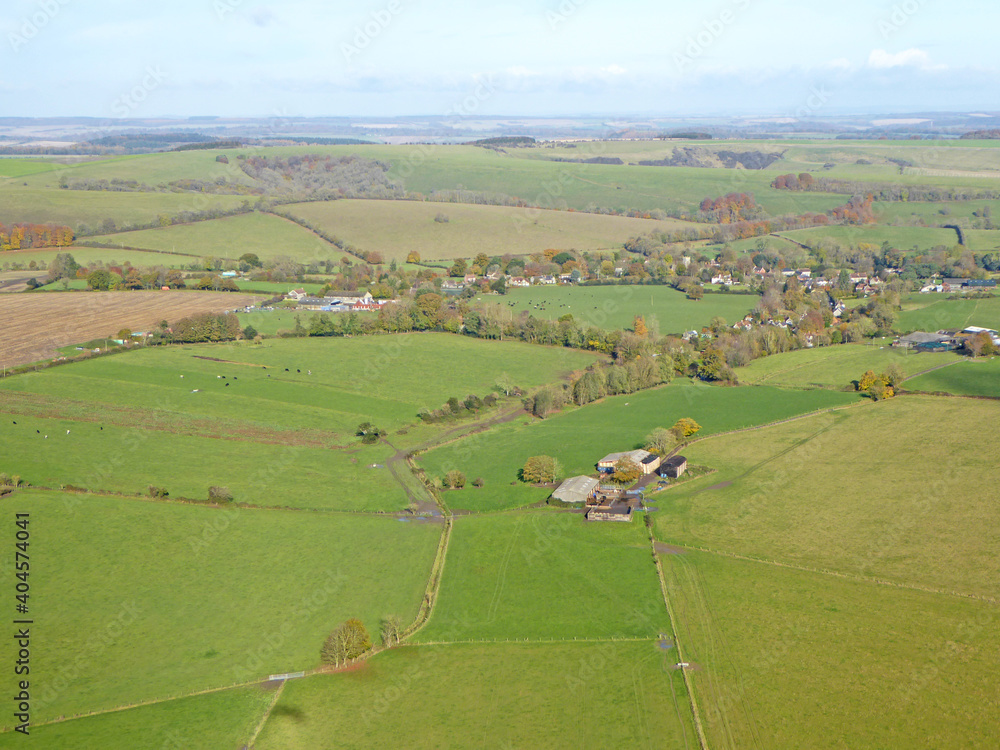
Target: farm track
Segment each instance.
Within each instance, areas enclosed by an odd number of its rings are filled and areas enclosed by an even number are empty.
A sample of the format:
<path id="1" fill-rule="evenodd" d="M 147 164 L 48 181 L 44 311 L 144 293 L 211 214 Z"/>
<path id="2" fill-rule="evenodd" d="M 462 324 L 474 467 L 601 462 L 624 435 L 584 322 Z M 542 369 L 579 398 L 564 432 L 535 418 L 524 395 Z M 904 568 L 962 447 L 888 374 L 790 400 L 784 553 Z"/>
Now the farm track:
<path id="1" fill-rule="evenodd" d="M 114 334 L 122 328 L 141 330 L 155 328 L 161 320 L 174 320 L 198 313 L 221 313 L 265 298 L 260 296 L 236 295 L 220 292 L 158 291 L 132 291 L 128 292 L 90 292 L 22 294 L 0 295 L 0 318 L 3 322 L 3 340 L 0 346 L 0 365 L 9 368 L 56 357 L 58 348 Z"/>

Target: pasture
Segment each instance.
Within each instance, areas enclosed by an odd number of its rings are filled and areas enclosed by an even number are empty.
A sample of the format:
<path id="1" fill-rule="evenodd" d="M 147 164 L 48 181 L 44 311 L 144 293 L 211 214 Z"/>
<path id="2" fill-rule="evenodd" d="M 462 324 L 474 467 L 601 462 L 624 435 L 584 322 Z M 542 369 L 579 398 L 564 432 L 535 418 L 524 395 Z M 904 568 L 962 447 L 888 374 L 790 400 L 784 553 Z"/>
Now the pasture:
<path id="1" fill-rule="evenodd" d="M 0 252 L 0 263 L 11 266 L 17 264 L 24 268 L 28 268 L 32 262 L 49 264 L 58 253 L 69 253 L 83 267 L 90 268 L 99 263 L 105 266 L 120 266 L 126 262 L 137 267 L 163 266 L 170 268 L 183 268 L 199 262 L 200 258 L 191 256 L 171 253 L 107 248 L 95 248 L 83 246 L 72 246 L 62 248 L 34 249 Z M 44 270 L 39 270 L 35 273 L 39 281 L 45 281 L 48 273 Z M 61 289 L 61 283 L 55 282 L 52 288 Z M 73 279 L 71 283 L 83 280 Z"/>
<path id="2" fill-rule="evenodd" d="M 851 388 L 852 382 L 860 379 L 864 372 L 870 369 L 877 373 L 883 372 L 892 364 L 898 365 L 908 378 L 924 371 L 958 359 L 959 355 L 950 352 L 940 353 L 924 353 L 890 347 L 887 340 L 879 340 L 878 347 L 867 344 L 845 344 L 797 350 L 760 358 L 736 370 L 740 383 L 803 388 L 829 388 L 840 390 Z"/>
<path id="3" fill-rule="evenodd" d="M 19 185 L 0 184 L 0 200 L 4 207 L 4 223 L 51 223 L 64 224 L 80 232 L 84 226 L 95 231 L 106 218 L 114 221 L 119 229 L 127 228 L 131 225 L 153 223 L 162 215 L 172 216 L 184 211 L 203 211 L 215 208 L 225 210 L 237 208 L 244 202 L 246 196 L 163 192 L 125 192 L 62 190 L 55 188 L 24 187 Z M 51 173 L 34 176 L 47 178 Z"/>
<path id="4" fill-rule="evenodd" d="M 31 727 L 31 746 L 40 750 L 101 750 L 123 746 L 123 737 L 133 748 L 159 748 L 182 747 L 186 750 L 215 750 L 240 747 L 246 744 L 257 724 L 263 717 L 273 697 L 272 689 L 255 685 L 180 699 L 47 725 Z M 4 746 L 4 735 L 0 734 L 0 746 Z"/>
<path id="5" fill-rule="evenodd" d="M 94 236 L 92 241 L 171 253 L 176 252 L 194 256 L 193 262 L 205 257 L 236 260 L 245 253 L 255 253 L 263 262 L 286 256 L 300 263 L 330 260 L 338 262 L 345 257 L 342 251 L 308 230 L 287 219 L 271 214 L 255 212 L 230 217 L 131 232 Z"/>
<path id="6" fill-rule="evenodd" d="M 975 747 L 988 747 L 1000 716 L 1000 707 L 995 699 L 995 666 L 1000 656 L 1000 622 L 995 604 L 886 586 L 689 551 L 661 556 L 685 658 L 698 666 L 689 674 L 711 748 Z"/>
<path id="7" fill-rule="evenodd" d="M 1000 398 L 1000 358 L 992 357 L 987 359 L 976 359 L 962 358 L 950 366 L 935 370 L 907 380 L 904 384 L 904 388 L 909 391 L 950 393 L 955 395 Z"/>
<path id="8" fill-rule="evenodd" d="M 292 214 L 308 220 L 362 250 L 380 252 L 386 260 L 404 261 L 411 251 L 418 252 L 422 260 L 470 258 L 482 252 L 489 256 L 536 254 L 548 249 L 567 250 L 620 250 L 623 243 L 631 237 L 649 232 L 699 227 L 688 223 L 671 220 L 659 221 L 584 213 L 495 206 L 413 201 L 363 200 L 338 200 L 297 204 L 286 207 Z M 447 222 L 434 221 L 440 215 L 447 216 Z"/>
<path id="9" fill-rule="evenodd" d="M 700 330 L 718 316 L 730 324 L 740 320 L 756 306 L 760 299 L 757 295 L 721 294 L 707 294 L 700 300 L 691 300 L 682 292 L 666 286 L 575 286 L 550 285 L 508 289 L 506 296 L 478 296 L 476 301 L 498 303 L 513 315 L 527 312 L 538 318 L 555 320 L 569 313 L 579 325 L 610 329 L 631 329 L 636 315 L 643 315 L 649 331 L 681 334 L 690 329 Z"/>
<path id="10" fill-rule="evenodd" d="M 563 467 L 563 477 L 595 473 L 597 460 L 609 453 L 641 447 L 644 437 L 657 427 L 669 427 L 682 417 L 691 417 L 703 427 L 698 436 L 754 426 L 817 410 L 849 405 L 858 401 L 857 395 L 823 390 L 805 391 L 763 387 L 718 387 L 680 382 L 668 386 L 614 397 L 580 408 L 573 408 L 539 421 L 526 415 L 483 434 L 477 434 L 434 449 L 418 456 L 418 461 L 430 476 L 444 476 L 449 470 L 460 469 L 468 478 L 483 477 L 486 484 L 481 488 L 469 487 L 443 493 L 448 507 L 478 511 L 502 510 L 544 500 L 552 492 L 518 482 L 518 472 L 531 455 L 550 455 L 557 458 Z"/>
<path id="11" fill-rule="evenodd" d="M 58 348 L 116 333 L 125 327 L 137 332 L 156 327 L 161 320 L 175 321 L 183 317 L 202 312 L 224 312 L 240 305 L 252 304 L 260 298 L 223 293 L 182 291 L 132 291 L 128 292 L 94 292 L 57 295 L 40 294 L 0 296 L 0 318 L 4 323 L 4 344 L 0 349 L 0 365 L 8 368 L 54 357 Z"/>
<path id="12" fill-rule="evenodd" d="M 918 331 L 926 331 L 931 332 L 944 329 L 962 329 L 971 325 L 975 325 L 1000 330 L 1000 297 L 982 298 L 964 298 L 948 299 L 948 295 L 933 293 L 924 294 L 914 293 L 902 299 L 902 310 L 899 314 L 897 329 L 903 332 Z"/>
<path id="13" fill-rule="evenodd" d="M 718 473 L 657 495 L 657 537 L 665 541 L 948 592 L 996 598 L 1000 593 L 1000 515 L 991 483 L 982 479 L 992 475 L 994 459 L 982 436 L 994 434 L 1000 403 L 919 396 L 904 396 L 880 403 L 744 433 L 709 438 L 683 450 L 690 462 L 717 468 Z"/>
<path id="14" fill-rule="evenodd" d="M 857 246 L 863 243 L 880 247 L 884 241 L 903 251 L 909 251 L 914 247 L 924 251 L 940 245 L 950 249 L 959 243 L 955 230 L 929 227 L 903 227 L 867 225 L 863 226 L 837 226 L 819 227 L 782 232 L 778 235 L 813 247 L 823 241 L 843 246 Z"/>
<path id="15" fill-rule="evenodd" d="M 686 749 L 698 747 L 681 674 L 671 668 L 672 651 L 661 651 L 652 640 L 634 643 L 496 644 L 397 648 L 378 655 L 359 670 L 292 681 L 286 687 L 255 746 L 259 750 L 326 750 L 383 746 L 423 749 L 439 748 L 524 747 L 569 748 L 592 747 L 649 747 Z"/>
<path id="16" fill-rule="evenodd" d="M 538 512 L 455 518 L 439 598 L 429 623 L 415 635 L 419 642 L 441 642 L 486 639 L 495 640 L 650 637 L 669 630 L 669 622 L 652 561 L 647 533 L 640 519 L 628 524 L 585 523 L 581 514 Z"/>
<path id="17" fill-rule="evenodd" d="M 377 633 L 381 616 L 396 613 L 405 623 L 416 617 L 442 527 L 436 524 L 401 523 L 390 517 L 221 509 L 51 492 L 24 491 L 0 500 L 5 513 L 31 512 L 31 557 L 45 563 L 32 567 L 31 612 L 44 626 L 45 637 L 32 642 L 33 719 L 40 721 L 154 699 L 177 697 L 196 691 L 260 679 L 271 673 L 308 669 L 319 665 L 319 649 L 329 632 L 348 617 L 358 617 Z M 7 663 L 12 663 L 10 638 L 1 650 Z"/>

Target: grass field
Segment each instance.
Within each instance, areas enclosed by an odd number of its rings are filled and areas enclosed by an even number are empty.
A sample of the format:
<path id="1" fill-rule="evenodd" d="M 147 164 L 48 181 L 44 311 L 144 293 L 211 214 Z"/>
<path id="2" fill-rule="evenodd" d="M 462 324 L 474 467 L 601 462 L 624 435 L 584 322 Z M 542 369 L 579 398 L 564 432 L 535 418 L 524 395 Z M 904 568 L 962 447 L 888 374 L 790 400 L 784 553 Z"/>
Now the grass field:
<path id="1" fill-rule="evenodd" d="M 971 325 L 976 325 L 1000 330 L 1000 297 L 977 299 L 946 299 L 946 295 L 930 294 L 912 294 L 902 300 L 902 310 L 899 314 L 897 329 L 906 332 L 919 330 L 931 332 L 944 329 L 961 329 Z"/>
<path id="2" fill-rule="evenodd" d="M 354 435 L 357 425 L 368 420 L 389 431 L 389 440 L 398 441 L 397 431 L 417 421 L 417 412 L 437 408 L 451 396 L 486 395 L 503 376 L 529 389 L 595 361 L 596 355 L 570 350 L 533 348 L 527 344 L 490 342 L 441 334 L 349 339 L 275 340 L 257 348 L 249 344 L 152 348 L 106 358 L 94 359 L 10 378 L 0 383 L 0 411 L 11 417 L 0 422 L 0 434 L 7 445 L 4 470 L 21 474 L 31 484 L 50 487 L 72 484 L 92 490 L 143 493 L 149 484 L 165 487 L 175 496 L 204 500 L 210 485 L 227 485 L 239 502 L 275 507 L 396 511 L 407 506 L 407 497 L 384 466 L 395 450 L 385 442 L 363 447 Z M 467 367 L 441 375 L 438 362 L 443 353 L 469 360 Z M 141 472 L 125 468 L 141 460 Z"/>
<path id="3" fill-rule="evenodd" d="M 0 252 L 0 264 L 21 264 L 25 269 L 33 261 L 50 263 L 58 253 L 70 253 L 81 266 L 88 267 L 95 265 L 99 261 L 107 266 L 118 266 L 128 262 L 137 267 L 160 266 L 171 268 L 181 268 L 199 261 L 200 258 L 168 253 L 136 251 L 78 246 L 41 250 L 28 250 Z M 38 281 L 44 281 L 48 275 L 46 270 L 37 270 Z"/>
<path id="4" fill-rule="evenodd" d="M 912 391 L 935 392 L 944 392 L 964 396 L 983 396 L 1000 398 L 1000 358 L 992 357 L 988 359 L 971 360 L 963 358 L 951 366 L 930 372 L 908 380 L 904 383 L 904 388 Z"/>
<path id="5" fill-rule="evenodd" d="M 139 193 L 45 189 L 0 184 L 0 200 L 4 207 L 4 224 L 23 223 L 50 223 L 65 224 L 77 231 L 83 224 L 93 229 L 99 227 L 104 219 L 113 219 L 119 228 L 156 221 L 160 215 L 174 215 L 184 211 L 201 211 L 213 208 L 230 209 L 238 207 L 245 200 L 245 196 L 171 193 Z M 47 173 L 34 178 L 47 178 L 55 173 Z"/>
<path id="6" fill-rule="evenodd" d="M 446 491 L 443 498 L 450 507 L 480 511 L 499 510 L 544 500 L 551 492 L 517 482 L 517 472 L 531 455 L 552 455 L 561 462 L 565 476 L 594 473 L 597 460 L 608 453 L 640 447 L 646 435 L 657 427 L 669 427 L 682 417 L 693 417 L 702 427 L 701 435 L 754 426 L 804 413 L 855 403 L 857 395 L 823 390 L 803 391 L 764 387 L 723 388 L 679 382 L 666 387 L 633 394 L 606 398 L 602 402 L 563 412 L 541 421 L 525 417 L 491 430 L 435 449 L 419 456 L 419 462 L 431 476 L 442 476 L 452 469 L 461 469 L 469 479 L 483 477 L 485 487 Z"/>
<path id="7" fill-rule="evenodd" d="M 540 286 L 509 289 L 505 297 L 481 296 L 476 300 L 502 304 L 514 315 L 527 311 L 536 317 L 554 320 L 571 313 L 578 324 L 608 329 L 631 329 L 636 315 L 644 315 L 648 329 L 664 334 L 671 333 L 680 334 L 691 329 L 699 330 L 717 316 L 721 316 L 730 324 L 740 320 L 756 306 L 760 298 L 755 295 L 708 294 L 698 301 L 688 299 L 684 293 L 665 286 Z"/>
<path id="8" fill-rule="evenodd" d="M 191 750 L 218 750 L 222 748 L 237 748 L 245 745 L 273 699 L 273 692 L 258 686 L 252 686 L 192 697 L 48 725 L 31 727 L 31 745 L 38 750 L 100 750 L 124 746 L 124 742 L 135 748 L 183 748 Z M 12 735 L 0 735 L 0 746 L 6 746 L 5 739 Z"/>
<path id="9" fill-rule="evenodd" d="M 981 478 L 991 475 L 993 456 L 983 449 L 983 436 L 994 434 L 1000 403 L 906 396 L 875 405 L 810 418 L 749 433 L 712 438 L 684 449 L 690 462 L 719 469 L 717 474 L 664 492 L 656 522 L 658 536 L 665 541 L 751 555 L 756 557 L 964 594 L 995 597 L 1000 596 L 1000 516 L 993 486 Z M 945 429 L 946 424 L 961 425 L 961 429 Z"/>
<path id="10" fill-rule="evenodd" d="M 560 211 L 544 211 L 511 207 L 408 201 L 360 200 L 339 200 L 330 202 L 303 203 L 286 207 L 292 214 L 304 218 L 363 250 L 380 252 L 386 260 L 403 261 L 412 250 L 418 252 L 423 260 L 470 258 L 481 252 L 491 257 L 507 254 L 520 255 L 539 253 L 547 249 L 578 250 L 621 249 L 622 244 L 631 237 L 655 231 L 700 227 L 689 223 L 671 220 L 659 221 Z M 448 222 L 434 221 L 440 213 L 448 216 Z"/>
<path id="11" fill-rule="evenodd" d="M 495 342 L 446 334 L 411 334 L 407 335 L 314 339 L 272 339 L 259 346 L 248 343 L 155 347 L 25 374 L 0 383 L 0 390 L 38 394 L 55 399 L 83 400 L 89 403 L 160 410 L 173 414 L 210 419 L 235 419 L 267 427 L 321 430 L 338 439 L 347 439 L 360 421 L 373 421 L 390 431 L 417 421 L 418 411 L 438 408 L 452 396 L 463 398 L 471 392 L 485 397 L 504 376 L 524 390 L 549 383 L 599 360 L 601 355 L 577 350 L 536 347 L 518 342 Z M 441 368 L 442 356 L 462 362 L 462 368 Z"/>
<path id="12" fill-rule="evenodd" d="M 711 748 L 988 747 L 1000 715 L 994 688 L 994 667 L 1000 657 L 1000 613 L 994 605 L 957 598 L 883 586 L 692 552 L 662 557 L 685 658 L 699 667 L 690 674 Z"/>
<path id="13" fill-rule="evenodd" d="M 862 344 L 847 344 L 797 350 L 758 359 L 736 371 L 740 382 L 745 384 L 811 388 L 816 387 L 839 389 L 851 387 L 853 381 L 859 380 L 865 371 L 870 369 L 877 373 L 883 372 L 893 363 L 902 369 L 905 376 L 910 377 L 929 369 L 958 359 L 959 355 L 952 353 L 921 353 L 889 347 L 888 340 L 882 340 L 878 346 Z"/>
<path id="14" fill-rule="evenodd" d="M 203 257 L 237 259 L 245 253 L 255 253 L 265 262 L 281 256 L 289 257 L 300 263 L 329 260 L 339 261 L 344 257 L 344 253 L 308 230 L 288 220 L 275 215 L 256 212 L 212 220 L 139 231 L 92 237 L 93 241 L 168 252 L 177 252 L 197 256 L 191 260 L 197 260 Z"/>
<path id="15" fill-rule="evenodd" d="M 585 523 L 580 514 L 537 512 L 462 518 L 455 519 L 439 600 L 429 623 L 417 635 L 418 641 L 435 642 L 475 639 L 501 640 L 636 637 L 654 638 L 670 629 L 651 555 L 647 533 L 642 523 L 620 524 Z"/>
<path id="16" fill-rule="evenodd" d="M 58 169 L 59 165 L 51 162 L 27 159 L 18 159 L 0 158 L 0 180 L 7 178 L 15 178 L 47 172 Z M 0 181 L 0 185 L 4 184 Z"/>
<path id="17" fill-rule="evenodd" d="M 45 563 L 32 568 L 31 612 L 44 627 L 44 637 L 32 642 L 33 718 L 37 721 L 257 679 L 272 673 L 312 668 L 319 664 L 319 649 L 330 630 L 348 617 L 358 616 L 376 633 L 380 617 L 394 612 L 406 623 L 416 615 L 441 531 L 439 524 L 400 523 L 391 517 L 311 515 L 306 519 L 297 512 L 227 510 L 28 490 L 0 500 L 6 513 L 31 512 L 31 557 Z M 2 648 L 6 662 L 12 663 L 10 638 Z M 118 572 L 109 586 L 109 572 Z"/>
<path id="18" fill-rule="evenodd" d="M 935 246 L 940 245 L 950 248 L 958 244 L 958 238 L 955 230 L 935 228 L 878 226 L 869 225 L 865 226 L 843 226 L 821 227 L 782 232 L 778 235 L 812 246 L 823 240 L 845 246 L 856 246 L 862 243 L 866 243 L 879 247 L 885 242 L 903 251 L 908 251 L 915 246 L 921 250 L 927 250 Z"/>
<path id="19" fill-rule="evenodd" d="M 0 295 L 0 318 L 3 322 L 4 340 L 0 352 L 0 363 L 7 368 L 56 356 L 56 350 L 61 347 L 116 333 L 125 326 L 137 332 L 154 327 L 162 320 L 175 321 L 198 312 L 224 312 L 240 305 L 252 304 L 256 297 L 213 292 L 147 291 L 126 292 L 96 292 L 65 294 Z"/>
<path id="20" fill-rule="evenodd" d="M 384 746 L 419 748 L 543 747 L 547 748 L 620 747 L 694 748 L 698 746 L 680 673 L 668 667 L 673 652 L 658 650 L 652 641 L 638 643 L 477 645 L 398 648 L 380 655 L 357 671 L 290 682 L 255 745 L 258 750 L 316 750 Z"/>

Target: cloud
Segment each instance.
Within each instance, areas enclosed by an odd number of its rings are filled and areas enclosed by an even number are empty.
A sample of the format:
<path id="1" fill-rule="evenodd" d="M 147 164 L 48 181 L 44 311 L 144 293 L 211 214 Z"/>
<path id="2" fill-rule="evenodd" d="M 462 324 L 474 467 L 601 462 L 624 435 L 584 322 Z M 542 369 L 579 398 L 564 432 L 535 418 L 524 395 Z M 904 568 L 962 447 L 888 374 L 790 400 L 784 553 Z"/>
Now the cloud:
<path id="1" fill-rule="evenodd" d="M 614 75 L 616 76 L 625 74 L 627 71 L 626 69 L 618 65 L 612 64 L 612 65 L 604 67 L 600 69 L 601 73 L 609 75 Z"/>
<path id="2" fill-rule="evenodd" d="M 926 51 L 915 48 L 911 48 L 894 54 L 882 49 L 876 49 L 871 52 L 868 59 L 868 67 L 875 69 L 889 69 L 903 67 L 914 67 L 924 70 L 941 70 L 947 66 L 934 65 Z"/>

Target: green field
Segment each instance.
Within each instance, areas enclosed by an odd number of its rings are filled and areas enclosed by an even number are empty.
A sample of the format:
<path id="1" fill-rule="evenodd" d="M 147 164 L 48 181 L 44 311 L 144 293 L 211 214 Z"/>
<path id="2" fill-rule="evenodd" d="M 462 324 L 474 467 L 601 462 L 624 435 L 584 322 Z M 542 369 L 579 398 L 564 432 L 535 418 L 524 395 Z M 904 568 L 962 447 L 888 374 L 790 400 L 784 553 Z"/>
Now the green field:
<path id="1" fill-rule="evenodd" d="M 662 555 L 685 660 L 698 666 L 690 674 L 710 748 L 817 748 L 988 747 L 1000 717 L 995 691 L 995 666 L 1000 656 L 1000 619 L 995 605 L 954 597 L 902 589 L 698 553 Z"/>
<path id="2" fill-rule="evenodd" d="M 202 211 L 216 208 L 224 210 L 238 207 L 245 200 L 244 196 L 173 193 L 141 193 L 44 189 L 21 187 L 19 183 L 13 186 L 0 184 L 0 199 L 4 208 L 2 221 L 6 224 L 23 223 L 50 223 L 65 224 L 78 231 L 83 224 L 95 230 L 105 218 L 114 220 L 119 228 L 156 221 L 160 215 L 174 215 L 184 211 Z M 51 173 L 35 177 L 48 177 Z"/>
<path id="3" fill-rule="evenodd" d="M 907 377 L 958 359 L 959 355 L 950 352 L 940 353 L 920 353 L 905 349 L 891 348 L 886 340 L 881 340 L 878 346 L 863 344 L 847 344 L 796 350 L 755 360 L 748 365 L 737 369 L 739 382 L 745 384 L 809 388 L 849 389 L 869 368 L 877 373 L 883 372 L 892 364 L 896 364 Z"/>
<path id="4" fill-rule="evenodd" d="M 980 396 L 1000 398 L 1000 358 L 993 357 L 974 360 L 963 358 L 953 365 L 930 372 L 908 380 L 904 384 L 905 390 L 929 392 L 943 392 L 963 396 Z"/>
<path id="5" fill-rule="evenodd" d="M 460 469 L 469 478 L 484 477 L 485 486 L 446 491 L 443 499 L 452 508 L 486 511 L 514 507 L 544 500 L 551 492 L 517 482 L 517 472 L 531 455 L 552 455 L 561 462 L 565 476 L 595 473 L 597 460 L 609 453 L 640 447 L 646 435 L 657 427 L 669 427 L 682 417 L 693 417 L 702 427 L 701 435 L 743 428 L 818 410 L 856 403 L 857 395 L 823 390 L 805 391 L 763 387 L 724 388 L 680 382 L 666 387 L 604 399 L 598 403 L 567 411 L 540 421 L 526 416 L 492 430 L 435 449 L 419 456 L 419 462 L 431 476 L 443 476 L 451 469 Z"/>
<path id="6" fill-rule="evenodd" d="M 813 417 L 752 432 L 708 439 L 684 449 L 689 462 L 716 467 L 718 474 L 663 492 L 656 524 L 658 538 L 668 542 L 744 554 L 760 558 L 950 592 L 993 597 L 1000 595 L 1000 513 L 993 484 L 981 480 L 993 473 L 994 456 L 984 448 L 983 436 L 994 434 L 1000 403 L 906 395 L 866 407 Z M 961 425 L 961 429 L 943 429 L 944 424 Z"/>
<path id="7" fill-rule="evenodd" d="M 481 302 L 498 302 L 514 315 L 527 312 L 538 318 L 553 320 L 570 313 L 579 325 L 610 329 L 631 329 L 636 315 L 643 315 L 648 329 L 664 334 L 679 333 L 708 326 L 714 317 L 721 316 L 730 324 L 740 320 L 756 306 L 760 299 L 757 295 L 708 294 L 698 301 L 688 299 L 684 293 L 665 286 L 570 286 L 550 285 L 509 289 L 505 297 L 481 296 L 476 299 Z"/>
<path id="8" fill-rule="evenodd" d="M 845 246 L 857 246 L 864 242 L 879 248 L 884 241 L 903 251 L 908 251 L 915 246 L 921 250 L 928 250 L 939 245 L 950 248 L 958 244 L 956 231 L 949 229 L 915 227 L 867 226 L 840 226 L 820 227 L 783 232 L 778 235 L 812 246 L 824 241 Z"/>
<path id="9" fill-rule="evenodd" d="M 133 493 L 144 492 L 148 484 L 165 487 L 175 496 L 204 500 L 209 485 L 228 486 L 237 501 L 266 506 L 398 511 L 407 505 L 403 491 L 384 467 L 395 449 L 385 443 L 363 447 L 353 433 L 358 424 L 369 420 L 392 433 L 417 421 L 419 411 L 437 408 L 452 396 L 487 395 L 504 376 L 525 389 L 542 385 L 596 361 L 598 355 L 566 349 L 539 349 L 517 342 L 499 343 L 442 334 L 314 340 L 271 340 L 261 346 L 241 344 L 152 348 L 23 374 L 0 382 L 0 410 L 13 417 L 0 422 L 0 435 L 7 446 L 4 469 L 21 475 L 34 485 L 53 487 L 72 484 L 88 489 Z M 443 375 L 437 359 L 445 352 L 468 363 Z M 124 470 L 142 458 L 142 471 Z"/>
<path id="10" fill-rule="evenodd" d="M 44 635 L 32 643 L 33 719 L 39 721 L 259 679 L 271 673 L 313 668 L 319 664 L 319 649 L 330 630 L 348 617 L 358 616 L 376 633 L 380 617 L 394 612 L 406 623 L 416 615 L 441 531 L 440 524 L 401 523 L 390 517 L 303 514 L 280 511 L 227 510 L 28 490 L 0 500 L 7 516 L 30 511 L 32 568 L 31 609 Z M 12 663 L 11 638 L 3 646 L 4 661 Z"/>
<path id="11" fill-rule="evenodd" d="M 902 300 L 902 307 L 896 328 L 902 332 L 919 331 L 933 332 L 944 329 L 961 329 L 973 325 L 996 329 L 1000 329 L 1000 297 L 977 299 L 946 299 L 947 295 L 932 293 L 926 294 L 912 294 Z"/>
<path id="12" fill-rule="evenodd" d="M 316 750 L 386 746 L 414 748 L 607 748 L 646 747 L 687 749 L 698 746 L 680 673 L 672 669 L 671 651 L 661 651 L 650 641 L 637 643 L 477 645 L 398 648 L 380 655 L 355 672 L 290 681 L 255 746 L 259 750 Z"/>
<path id="13" fill-rule="evenodd" d="M 48 725 L 32 727 L 30 731 L 31 745 L 39 750 L 100 750 L 123 745 L 123 737 L 133 748 L 184 748 L 190 750 L 218 750 L 222 748 L 236 748 L 245 745 L 273 699 L 271 689 L 253 686 L 202 695 Z M 0 735 L 0 747 L 15 746 L 13 742 L 5 744 L 6 735 Z"/>
<path id="14" fill-rule="evenodd" d="M 584 251 L 588 250 L 617 249 L 630 237 L 651 232 L 689 228 L 700 229 L 698 225 L 676 221 L 660 221 L 560 211 L 543 211 L 511 207 L 410 201 L 360 200 L 339 200 L 298 204 L 286 207 L 291 213 L 319 226 L 362 250 L 380 252 L 386 260 L 403 261 L 412 250 L 418 252 L 422 260 L 469 258 L 482 252 L 490 256 L 535 254 L 548 249 Z M 440 213 L 448 217 L 447 223 L 434 221 Z"/>
<path id="15" fill-rule="evenodd" d="M 105 248 L 94 248 L 79 246 L 72 246 L 67 248 L 0 252 L 0 264 L 21 264 L 25 269 L 33 261 L 50 263 L 58 253 L 70 253 L 80 266 L 89 267 L 99 262 L 107 266 L 119 266 L 127 262 L 137 267 L 160 266 L 171 268 L 181 268 L 200 261 L 200 258 L 163 252 L 154 252 Z M 47 272 L 45 270 L 38 270 L 39 281 L 45 281 Z"/>
<path id="16" fill-rule="evenodd" d="M 22 159 L 0 158 L 0 180 L 13 178 L 17 178 L 51 171 L 59 168 L 59 165 L 51 162 L 26 159 Z"/>
<path id="17" fill-rule="evenodd" d="M 455 519 L 439 600 L 429 623 L 416 636 L 422 643 L 486 639 L 495 640 L 650 637 L 669 631 L 669 623 L 650 553 L 648 534 L 641 522 L 614 524 L 585 523 L 579 514 L 536 512 Z"/>
<path id="18" fill-rule="evenodd" d="M 175 225 L 154 229 L 97 236 L 89 239 L 98 242 L 169 252 L 178 252 L 195 256 L 194 261 L 204 257 L 236 260 L 245 253 L 255 253 L 263 262 L 284 256 L 301 263 L 329 260 L 339 261 L 344 257 L 344 253 L 308 230 L 288 220 L 272 214 L 255 212 L 247 214 L 181 225 Z"/>

